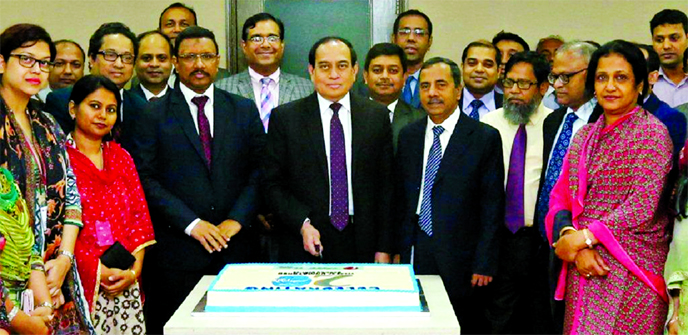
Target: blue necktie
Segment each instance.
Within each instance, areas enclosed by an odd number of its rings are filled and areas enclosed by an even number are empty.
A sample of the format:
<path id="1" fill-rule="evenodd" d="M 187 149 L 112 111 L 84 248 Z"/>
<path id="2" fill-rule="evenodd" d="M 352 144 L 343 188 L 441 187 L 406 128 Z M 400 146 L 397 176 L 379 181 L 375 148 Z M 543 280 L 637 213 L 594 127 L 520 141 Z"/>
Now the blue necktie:
<path id="1" fill-rule="evenodd" d="M 426 169 L 424 179 L 423 196 L 420 210 L 419 223 L 421 230 L 429 236 L 432 236 L 432 190 L 434 182 L 442 157 L 442 150 L 439 136 L 443 133 L 444 129 L 442 126 L 434 126 L 432 129 L 434 134 L 433 143 L 429 152 L 426 165 Z"/>
<path id="2" fill-rule="evenodd" d="M 346 158 L 345 143 L 345 139 L 342 125 L 338 113 L 342 105 L 338 103 L 333 103 L 330 107 L 333 112 L 330 125 L 330 164 L 331 186 L 331 222 L 340 232 L 346 227 L 349 217 L 348 190 L 348 184 Z"/>
<path id="3" fill-rule="evenodd" d="M 411 106 L 415 108 L 419 108 L 420 104 L 419 95 L 418 84 L 413 91 L 411 88 L 413 82 L 417 83 L 417 79 L 413 76 L 409 76 L 406 80 L 404 88 L 402 92 L 402 100 Z"/>
<path id="4" fill-rule="evenodd" d="M 469 115 L 472 118 L 476 120 L 479 120 L 480 117 L 479 112 L 480 107 L 482 107 L 484 105 L 482 101 L 476 99 L 471 102 L 470 105 L 472 108 L 472 109 Z"/>
<path id="5" fill-rule="evenodd" d="M 565 118 L 561 132 L 553 149 L 545 176 L 545 182 L 542 188 L 538 201 L 537 216 L 539 228 L 542 236 L 544 237 L 545 228 L 544 226 L 545 220 L 549 207 L 550 194 L 561 172 L 563 161 L 571 140 L 573 124 L 577 119 L 576 113 L 569 113 Z"/>

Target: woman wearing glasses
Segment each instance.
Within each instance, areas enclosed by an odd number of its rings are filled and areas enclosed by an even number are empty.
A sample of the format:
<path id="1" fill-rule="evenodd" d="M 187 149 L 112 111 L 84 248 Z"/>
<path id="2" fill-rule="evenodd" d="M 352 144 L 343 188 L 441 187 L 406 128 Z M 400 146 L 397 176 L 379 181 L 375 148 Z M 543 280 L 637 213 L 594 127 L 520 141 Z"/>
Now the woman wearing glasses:
<path id="1" fill-rule="evenodd" d="M 554 243 L 556 256 L 565 261 L 555 295 L 556 299 L 565 299 L 564 334 L 661 334 L 666 316 L 668 298 L 662 274 L 668 250 L 667 233 L 668 211 L 661 201 L 667 176 L 672 164 L 672 143 L 666 128 L 662 123 L 639 105 L 648 88 L 647 69 L 643 55 L 637 47 L 629 42 L 617 40 L 607 43 L 593 54 L 587 71 L 586 88 L 594 92 L 605 114 L 596 122 L 583 127 L 576 135 L 564 160 L 561 175 L 551 194 L 550 207 L 546 220 L 548 238 Z"/>
<path id="2" fill-rule="evenodd" d="M 56 333 L 93 332 L 78 274 L 73 264 L 74 245 L 81 225 L 81 206 L 74 175 L 70 167 L 64 144 L 64 136 L 52 117 L 42 112 L 39 105 L 30 99 L 47 84 L 51 63 L 57 52 L 48 33 L 41 27 L 29 24 L 19 24 L 7 28 L 0 36 L 0 70 L 2 74 L 0 95 L 0 166 L 10 171 L 19 188 L 29 210 L 29 223 L 35 238 L 34 250 L 41 255 L 45 264 L 32 263 L 31 282 L 36 278 L 41 285 L 31 285 L 35 309 L 32 313 L 40 315 L 53 315 L 51 326 Z M 5 286 L 12 286 L 6 281 Z"/>

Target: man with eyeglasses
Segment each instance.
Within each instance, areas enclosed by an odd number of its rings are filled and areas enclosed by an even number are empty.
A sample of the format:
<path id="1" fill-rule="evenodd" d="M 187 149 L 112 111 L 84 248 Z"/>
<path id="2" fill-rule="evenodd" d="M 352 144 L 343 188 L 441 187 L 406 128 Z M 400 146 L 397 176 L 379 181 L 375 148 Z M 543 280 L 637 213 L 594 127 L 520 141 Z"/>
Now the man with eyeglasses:
<path id="1" fill-rule="evenodd" d="M 136 74 L 140 81 L 138 85 L 132 86 L 131 91 L 147 101 L 161 98 L 170 92 L 172 88 L 168 86 L 168 79 L 170 76 L 172 68 L 172 44 L 168 37 L 156 30 L 143 33 L 138 36 L 139 44 L 138 56 L 136 60 L 135 67 Z"/>
<path id="2" fill-rule="evenodd" d="M 122 104 L 119 109 L 119 129 L 113 131 L 114 138 L 126 149 L 130 148 L 125 135 L 139 114 L 143 111 L 146 102 L 135 94 L 124 90 L 125 86 L 131 79 L 138 48 L 138 40 L 132 31 L 124 24 L 117 22 L 102 24 L 90 38 L 88 51 L 90 74 L 105 76 L 119 87 L 122 98 Z M 65 133 L 71 132 L 74 128 L 74 121 L 68 111 L 69 98 L 71 94 L 71 87 L 55 90 L 46 97 L 45 111 L 53 115 Z"/>
<path id="3" fill-rule="evenodd" d="M 547 268 L 550 247 L 541 239 L 534 219 L 543 158 L 543 120 L 553 111 L 540 103 L 549 85 L 547 77 L 551 69 L 546 58 L 534 51 L 515 53 L 505 65 L 504 92 L 504 107 L 484 116 L 481 121 L 497 129 L 502 137 L 503 160 L 506 177 L 504 181 L 506 198 L 504 223 L 498 232 L 500 239 L 499 265 L 492 289 L 493 297 L 490 302 L 487 315 L 491 325 L 491 334 L 510 333 L 551 333 L 552 324 L 548 301 Z"/>
<path id="4" fill-rule="evenodd" d="M 162 98 L 149 103 L 148 108 L 134 127 L 131 152 L 137 167 L 151 215 L 157 243 L 146 255 L 142 281 L 147 300 L 144 311 L 148 333 L 161 334 L 165 324 L 203 275 L 216 275 L 228 263 L 256 261 L 258 243 L 250 227 L 255 218 L 258 199 L 259 162 L 263 156 L 265 136 L 255 104 L 251 101 L 217 88 L 213 83 L 218 71 L 219 57 L 215 34 L 204 28 L 195 26 L 186 29 L 177 36 L 173 60 L 179 75 L 179 83 L 174 90 Z"/>
<path id="5" fill-rule="evenodd" d="M 37 95 L 38 99 L 45 102 L 48 94 L 55 90 L 71 86 L 84 75 L 84 68 L 85 54 L 80 45 L 73 41 L 69 40 L 60 40 L 55 42 L 56 52 L 56 56 L 50 71 L 49 80 L 49 86 L 40 91 Z"/>
<path id="6" fill-rule="evenodd" d="M 268 131 L 269 120 L 272 109 L 285 103 L 306 97 L 313 92 L 313 85 L 309 80 L 281 71 L 280 67 L 284 50 L 284 25 L 281 20 L 267 13 L 259 13 L 248 18 L 243 25 L 241 46 L 248 65 L 247 70 L 218 81 L 216 87 L 255 101 L 257 107 L 260 113 L 262 123 L 266 132 Z"/>
<path id="7" fill-rule="evenodd" d="M 601 108 L 597 107 L 597 100 L 585 88 L 587 70 L 590 59 L 597 47 L 590 43 L 577 40 L 572 40 L 561 45 L 554 56 L 552 70 L 548 77 L 549 84 L 554 86 L 557 103 L 562 106 L 553 112 L 544 120 L 543 131 L 544 149 L 540 179 L 541 179 L 536 208 L 536 223 L 541 233 L 542 242 L 548 243 L 544 233 L 544 221 L 548 211 L 550 194 L 561 172 L 563 160 L 571 141 L 577 132 L 586 124 L 595 122 L 603 112 Z M 549 272 L 550 304 L 554 320 L 555 333 L 561 333 L 563 328 L 564 307 L 562 302 L 553 300 L 554 289 L 561 264 L 557 257 L 553 257 Z"/>
<path id="8" fill-rule="evenodd" d="M 393 26 L 392 42 L 400 46 L 406 55 L 407 67 L 406 71 L 407 75 L 403 91 L 401 97 L 404 102 L 415 108 L 420 108 L 420 101 L 418 83 L 420 70 L 423 64 L 425 56 L 427 52 L 432 44 L 432 23 L 427 15 L 415 9 L 411 9 L 398 15 Z"/>

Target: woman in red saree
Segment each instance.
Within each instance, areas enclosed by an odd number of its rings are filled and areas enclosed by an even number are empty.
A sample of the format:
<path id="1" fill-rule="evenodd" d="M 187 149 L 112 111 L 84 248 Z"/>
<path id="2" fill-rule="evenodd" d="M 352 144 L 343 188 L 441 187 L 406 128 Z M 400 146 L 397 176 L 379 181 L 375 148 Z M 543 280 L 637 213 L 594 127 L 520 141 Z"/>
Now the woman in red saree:
<path id="1" fill-rule="evenodd" d="M 75 249 L 75 255 L 96 333 L 101 334 L 144 334 L 145 330 L 142 308 L 142 297 L 138 282 L 140 277 L 145 248 L 155 243 L 148 209 L 133 161 L 129 154 L 116 143 L 107 140 L 118 119 L 118 108 L 121 104 L 118 88 L 108 78 L 90 75 L 82 78 L 75 84 L 70 97 L 69 107 L 70 115 L 76 119 L 75 130 L 67 137 L 67 149 L 77 180 L 77 184 L 82 200 L 84 226 L 78 237 Z M 109 268 L 100 262 L 101 255 L 117 241 L 136 259 L 128 269 Z"/>
<path id="2" fill-rule="evenodd" d="M 618 40 L 607 43 L 594 53 L 588 67 L 586 88 L 594 91 L 604 112 L 604 117 L 580 130 L 572 142 L 564 162 L 561 175 L 551 194 L 550 210 L 546 220 L 547 235 L 555 247 L 555 252 L 564 262 L 554 299 L 565 299 L 564 334 L 661 334 L 667 310 L 667 295 L 662 274 L 668 250 L 668 244 L 666 232 L 669 216 L 661 200 L 668 172 L 671 168 L 672 143 L 667 131 L 660 121 L 639 106 L 647 89 L 647 71 L 643 54 L 636 46 L 628 42 Z"/>

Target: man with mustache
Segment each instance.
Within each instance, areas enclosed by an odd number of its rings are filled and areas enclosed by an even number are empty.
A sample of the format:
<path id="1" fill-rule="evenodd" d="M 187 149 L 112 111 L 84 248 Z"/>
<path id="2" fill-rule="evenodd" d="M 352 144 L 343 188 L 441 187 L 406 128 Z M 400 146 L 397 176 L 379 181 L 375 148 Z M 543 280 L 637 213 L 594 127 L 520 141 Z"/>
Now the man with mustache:
<path id="1" fill-rule="evenodd" d="M 283 55 L 285 43 L 284 25 L 282 21 L 267 13 L 260 13 L 252 16 L 245 21 L 242 30 L 242 39 L 241 46 L 248 64 L 247 70 L 218 81 L 216 87 L 255 101 L 265 130 L 267 132 L 272 109 L 282 104 L 308 96 L 313 92 L 313 86 L 311 82 L 301 77 L 283 72 L 280 67 Z"/>
<path id="2" fill-rule="evenodd" d="M 364 65 L 364 80 L 369 90 L 370 98 L 375 101 L 384 104 L 389 111 L 390 122 L 392 123 L 393 137 L 393 145 L 396 152 L 398 134 L 403 127 L 421 118 L 425 115 L 422 111 L 409 105 L 400 98 L 404 84 L 407 75 L 406 56 L 403 50 L 397 45 L 390 43 L 380 43 L 373 46 L 368 53 Z"/>
<path id="3" fill-rule="evenodd" d="M 458 99 L 461 93 L 461 73 L 457 64 L 446 58 L 435 57 L 423 64 L 420 74 L 420 99 L 428 116 L 406 126 L 400 133 L 395 170 L 397 182 L 394 219 L 401 224 L 400 250 L 402 263 L 412 263 L 416 274 L 440 275 L 464 334 L 489 333 L 484 315 L 487 298 L 485 290 L 496 274 L 499 245 L 496 233 L 503 220 L 504 206 L 502 147 L 499 134 L 494 128 L 462 114 L 458 106 Z"/>
<path id="4" fill-rule="evenodd" d="M 136 74 L 140 81 L 138 85 L 132 86 L 131 91 L 147 101 L 161 98 L 171 90 L 168 86 L 168 79 L 171 73 L 172 67 L 172 45 L 168 37 L 156 30 L 143 33 L 138 36 L 139 44 L 138 56 L 136 60 L 135 67 Z"/>
<path id="5" fill-rule="evenodd" d="M 127 150 L 130 146 L 126 134 L 145 107 L 146 101 L 134 94 L 123 89 L 132 76 L 134 64 L 138 50 L 138 40 L 131 30 L 124 24 L 117 22 L 102 24 L 90 38 L 88 51 L 90 74 L 101 75 L 108 78 L 119 87 L 122 98 L 122 104 L 119 109 L 119 130 L 113 132 L 117 141 Z M 71 132 L 74 128 L 74 121 L 67 110 L 72 87 L 67 87 L 53 91 L 46 98 L 45 111 L 53 115 L 65 133 Z"/>
<path id="6" fill-rule="evenodd" d="M 505 66 L 504 93 L 504 107 L 486 115 L 481 121 L 496 128 L 502 137 L 504 170 L 508 172 L 505 179 L 506 201 L 504 223 L 498 232 L 501 238 L 498 275 L 495 279 L 488 315 L 493 333 L 551 333 L 552 323 L 548 295 L 547 275 L 549 256 L 549 246 L 541 238 L 535 220 L 535 211 L 543 159 L 543 120 L 553 111 L 540 103 L 549 85 L 547 79 L 550 69 L 548 61 L 536 52 L 515 53 Z"/>
<path id="7" fill-rule="evenodd" d="M 650 25 L 653 41 L 652 46 L 659 56 L 661 65 L 657 82 L 654 86 L 654 92 L 658 98 L 673 107 L 683 104 L 688 103 L 688 74 L 685 73 L 686 69 L 683 66 L 684 51 L 688 48 L 688 18 L 685 13 L 678 10 L 670 9 L 665 9 L 656 14 L 651 20 Z"/>
<path id="8" fill-rule="evenodd" d="M 60 40 L 55 42 L 56 51 L 57 51 L 54 62 L 54 66 L 51 68 L 49 78 L 49 86 L 39 92 L 37 96 L 41 101 L 45 102 L 48 94 L 55 90 L 71 86 L 84 75 L 84 69 L 85 53 L 79 44 L 70 40 Z"/>
<path id="9" fill-rule="evenodd" d="M 393 26 L 393 33 L 391 37 L 392 42 L 401 47 L 406 55 L 406 75 L 404 89 L 401 96 L 403 101 L 415 108 L 420 108 L 418 82 L 420 69 L 423 63 L 426 54 L 432 44 L 432 23 L 427 15 L 415 9 L 411 9 L 398 15 Z"/>
<path id="10" fill-rule="evenodd" d="M 179 83 L 174 90 L 160 99 L 149 103 L 148 108 L 134 127 L 131 152 L 137 167 L 151 215 L 157 243 L 146 254 L 143 272 L 143 289 L 146 294 L 146 305 L 144 310 L 148 333 L 161 334 L 165 324 L 203 275 L 217 275 L 226 263 L 253 262 L 257 253 L 257 241 L 249 228 L 255 218 L 258 199 L 257 186 L 259 177 L 258 164 L 263 154 L 265 135 L 254 102 L 216 88 L 213 84 L 219 65 L 219 56 L 214 34 L 207 29 L 196 26 L 185 29 L 177 37 L 172 58 L 179 75 Z"/>
<path id="11" fill-rule="evenodd" d="M 499 69 L 501 62 L 501 54 L 500 50 L 487 40 L 480 40 L 470 43 L 463 51 L 462 57 L 463 77 L 465 85 L 459 101 L 459 106 L 463 112 L 474 119 L 479 120 L 491 111 L 502 107 L 503 95 L 496 92 L 495 87 L 498 80 L 499 73 Z"/>

